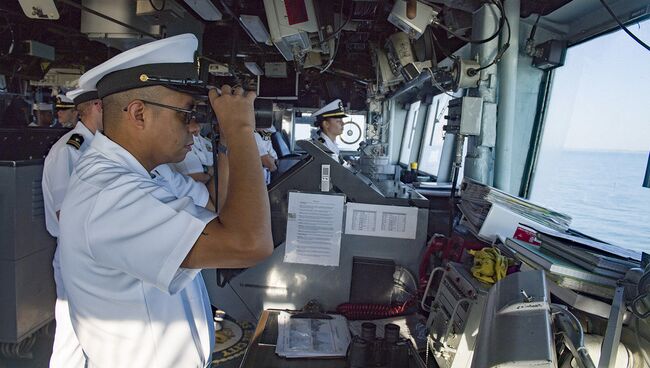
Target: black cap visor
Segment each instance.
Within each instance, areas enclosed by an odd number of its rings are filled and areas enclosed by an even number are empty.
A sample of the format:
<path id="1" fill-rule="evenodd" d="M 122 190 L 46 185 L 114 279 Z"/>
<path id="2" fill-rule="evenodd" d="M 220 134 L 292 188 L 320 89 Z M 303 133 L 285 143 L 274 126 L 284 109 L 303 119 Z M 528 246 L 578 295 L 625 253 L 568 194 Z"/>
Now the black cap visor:
<path id="1" fill-rule="evenodd" d="M 207 96 L 208 90 L 203 82 L 198 79 L 196 67 L 193 63 L 164 63 L 162 64 L 148 64 L 116 71 L 108 74 L 97 82 L 97 91 L 100 98 L 113 94 L 133 89 L 159 85 L 199 98 Z"/>

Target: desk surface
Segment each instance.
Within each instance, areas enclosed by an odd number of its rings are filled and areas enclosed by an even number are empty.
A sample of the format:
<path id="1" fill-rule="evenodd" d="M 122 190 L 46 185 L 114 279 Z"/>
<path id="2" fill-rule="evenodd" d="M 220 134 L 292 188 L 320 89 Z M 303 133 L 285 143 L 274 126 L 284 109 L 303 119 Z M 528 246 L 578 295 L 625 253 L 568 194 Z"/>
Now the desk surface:
<path id="1" fill-rule="evenodd" d="M 313 368 L 346 368 L 346 361 L 342 358 L 336 358 L 318 359 L 314 358 L 304 359 L 289 359 L 281 357 L 275 354 L 275 350 L 278 336 L 278 323 L 277 321 L 280 311 L 272 310 L 263 311 L 252 340 L 247 350 L 241 363 L 240 368 L 300 368 L 308 367 Z"/>

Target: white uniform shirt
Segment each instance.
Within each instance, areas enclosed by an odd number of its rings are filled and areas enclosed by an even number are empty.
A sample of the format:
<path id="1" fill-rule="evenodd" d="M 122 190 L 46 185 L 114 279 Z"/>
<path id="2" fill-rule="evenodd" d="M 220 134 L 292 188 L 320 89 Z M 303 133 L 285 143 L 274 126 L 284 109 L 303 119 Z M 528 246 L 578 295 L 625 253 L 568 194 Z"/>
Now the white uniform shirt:
<path id="1" fill-rule="evenodd" d="M 46 225 L 48 232 L 55 237 L 59 237 L 59 222 L 56 213 L 60 210 L 74 166 L 82 154 L 89 146 L 94 137 L 93 133 L 83 124 L 79 123 L 75 128 L 61 137 L 51 148 L 45 160 L 43 169 L 42 184 Z M 71 323 L 66 292 L 61 276 L 59 247 L 57 247 L 53 260 L 53 267 L 57 298 L 55 308 L 56 327 L 52 354 L 50 360 L 49 367 L 54 368 L 64 367 L 69 368 L 79 367 L 83 368 L 86 362 Z M 74 133 L 83 136 L 83 142 L 78 149 L 66 143 Z"/>
<path id="2" fill-rule="evenodd" d="M 318 136 L 315 138 L 318 140 L 323 144 L 331 151 L 332 151 L 331 157 L 338 162 L 341 162 L 340 155 L 340 150 L 336 143 L 331 140 L 327 135 L 322 132 L 320 132 Z"/>
<path id="3" fill-rule="evenodd" d="M 61 251 L 62 276 L 68 292 L 72 323 L 91 367 L 203 367 L 209 364 L 214 342 L 214 329 L 208 295 L 199 269 L 182 269 L 180 265 L 207 224 L 217 215 L 197 205 L 191 198 L 185 197 L 163 178 L 154 177 L 127 151 L 98 132 L 90 147 L 80 159 L 72 175 L 67 194 L 61 209 L 59 246 Z"/>
<path id="4" fill-rule="evenodd" d="M 170 164 L 162 164 L 151 171 L 152 179 L 179 198 L 184 197 L 190 197 L 197 206 L 205 207 L 209 199 L 209 193 L 206 186 L 202 183 L 198 182 L 187 176 L 179 173 L 172 168 Z"/>
<path id="5" fill-rule="evenodd" d="M 73 129 L 62 136 L 51 148 L 45 160 L 44 165 L 42 183 L 42 187 L 45 211 L 46 228 L 52 236 L 58 237 L 59 233 L 59 226 L 56 212 L 60 210 L 74 165 L 85 150 L 89 147 L 94 135 L 84 124 L 80 123 Z M 68 141 L 73 134 L 80 134 L 84 139 L 83 143 L 79 149 L 67 144 Z"/>
<path id="6" fill-rule="evenodd" d="M 254 135 L 260 157 L 267 155 L 269 155 L 275 160 L 279 159 L 278 158 L 277 154 L 273 148 L 271 139 L 266 139 L 259 133 L 254 131 Z M 270 182 L 271 177 L 271 173 L 269 169 L 265 167 L 262 167 L 264 172 L 265 180 L 267 186 Z"/>
<path id="7" fill-rule="evenodd" d="M 209 140 L 200 136 L 193 136 L 194 143 L 190 152 L 188 152 L 184 160 L 178 163 L 171 164 L 173 169 L 178 172 L 185 175 L 204 172 L 205 167 L 213 166 L 213 161 L 212 144 Z"/>
<path id="8" fill-rule="evenodd" d="M 205 166 L 213 166 L 213 152 L 212 143 L 209 139 L 205 138 L 199 134 L 199 135 L 193 137 L 194 143 L 192 147 L 193 151 L 195 151 L 201 162 Z"/>

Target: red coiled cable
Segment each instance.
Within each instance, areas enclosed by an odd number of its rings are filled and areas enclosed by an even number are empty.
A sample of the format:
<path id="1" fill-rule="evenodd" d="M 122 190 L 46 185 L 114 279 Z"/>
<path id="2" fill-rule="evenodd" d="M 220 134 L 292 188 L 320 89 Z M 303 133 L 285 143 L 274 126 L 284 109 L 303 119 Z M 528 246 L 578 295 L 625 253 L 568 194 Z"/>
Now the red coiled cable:
<path id="1" fill-rule="evenodd" d="M 416 301 L 416 299 L 412 298 L 399 305 L 390 305 L 361 303 L 357 304 L 351 303 L 344 303 L 339 305 L 336 309 L 337 313 L 345 316 L 349 320 L 367 320 L 388 318 L 404 314 Z"/>

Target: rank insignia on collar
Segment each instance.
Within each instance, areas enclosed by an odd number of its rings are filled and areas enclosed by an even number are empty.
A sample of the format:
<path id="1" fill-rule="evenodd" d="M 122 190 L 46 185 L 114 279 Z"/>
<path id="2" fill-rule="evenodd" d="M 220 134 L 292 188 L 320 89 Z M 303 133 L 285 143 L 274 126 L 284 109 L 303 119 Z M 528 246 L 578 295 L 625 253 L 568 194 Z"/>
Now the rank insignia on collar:
<path id="1" fill-rule="evenodd" d="M 72 135 L 71 136 L 67 142 L 67 144 L 73 147 L 78 150 L 79 150 L 84 141 L 83 135 L 77 134 L 76 133 Z"/>

